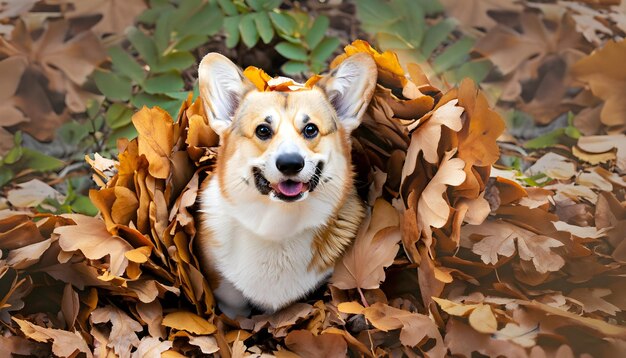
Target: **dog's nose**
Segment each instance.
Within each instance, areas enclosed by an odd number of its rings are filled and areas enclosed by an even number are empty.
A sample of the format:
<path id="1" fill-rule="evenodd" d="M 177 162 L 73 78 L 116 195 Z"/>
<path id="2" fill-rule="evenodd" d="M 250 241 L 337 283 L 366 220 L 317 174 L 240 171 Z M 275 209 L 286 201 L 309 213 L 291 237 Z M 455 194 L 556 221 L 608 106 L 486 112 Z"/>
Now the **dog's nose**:
<path id="1" fill-rule="evenodd" d="M 286 175 L 294 175 L 301 171 L 305 164 L 304 158 L 300 154 L 294 153 L 288 153 L 279 155 L 276 161 L 276 165 L 278 170 L 282 173 Z"/>

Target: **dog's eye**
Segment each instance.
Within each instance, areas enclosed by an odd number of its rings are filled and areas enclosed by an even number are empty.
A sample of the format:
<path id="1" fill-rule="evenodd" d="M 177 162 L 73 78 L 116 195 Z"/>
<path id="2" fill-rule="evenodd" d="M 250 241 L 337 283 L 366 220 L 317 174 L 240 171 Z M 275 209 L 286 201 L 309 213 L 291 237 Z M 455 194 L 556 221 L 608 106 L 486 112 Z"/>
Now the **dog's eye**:
<path id="1" fill-rule="evenodd" d="M 302 132 L 305 138 L 310 139 L 316 137 L 319 132 L 318 127 L 314 124 L 308 124 L 303 128 Z"/>
<path id="2" fill-rule="evenodd" d="M 265 124 L 260 124 L 262 125 L 257 126 L 255 132 L 256 136 L 261 140 L 265 140 L 269 139 L 272 135 L 272 131 L 270 127 L 269 126 Z"/>

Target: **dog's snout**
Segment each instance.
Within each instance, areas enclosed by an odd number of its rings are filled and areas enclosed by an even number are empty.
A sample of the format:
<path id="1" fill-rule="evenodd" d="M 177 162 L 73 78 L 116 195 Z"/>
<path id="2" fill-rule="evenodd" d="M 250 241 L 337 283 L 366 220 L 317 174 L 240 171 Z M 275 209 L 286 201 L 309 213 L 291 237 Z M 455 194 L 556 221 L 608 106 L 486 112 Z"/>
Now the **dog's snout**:
<path id="1" fill-rule="evenodd" d="M 279 155 L 276 161 L 276 166 L 278 170 L 282 173 L 286 175 L 294 175 L 300 172 L 303 168 L 305 164 L 305 160 L 300 154 L 296 153 L 287 153 Z"/>

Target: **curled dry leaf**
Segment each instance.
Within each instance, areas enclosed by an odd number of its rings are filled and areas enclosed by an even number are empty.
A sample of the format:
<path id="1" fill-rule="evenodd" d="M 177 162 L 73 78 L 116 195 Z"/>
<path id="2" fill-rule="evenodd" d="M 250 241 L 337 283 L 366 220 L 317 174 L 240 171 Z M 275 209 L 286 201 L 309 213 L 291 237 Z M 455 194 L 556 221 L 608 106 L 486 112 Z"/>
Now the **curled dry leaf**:
<path id="1" fill-rule="evenodd" d="M 52 351 L 56 356 L 63 357 L 71 357 L 75 356 L 76 352 L 84 353 L 89 358 L 93 357 L 92 353 L 83 337 L 77 332 L 71 332 L 57 329 L 40 327 L 27 321 L 12 317 L 13 321 L 17 323 L 25 336 L 38 342 L 43 342 L 52 341 Z"/>
<path id="2" fill-rule="evenodd" d="M 115 353 L 120 356 L 129 356 L 132 348 L 138 346 L 140 342 L 136 332 L 142 331 L 143 327 L 136 321 L 130 317 L 124 312 L 117 308 L 111 305 L 95 309 L 91 314 L 91 321 L 94 323 L 111 323 L 111 329 L 107 339 L 108 339 L 107 347 L 112 348 Z"/>
<path id="3" fill-rule="evenodd" d="M 378 288 L 380 284 L 385 278 L 384 268 L 392 264 L 398 250 L 400 238 L 399 220 L 397 212 L 390 204 L 382 200 L 378 200 L 375 204 L 371 214 L 367 216 L 362 225 L 352 246 L 337 265 L 330 282 L 338 288 L 343 289 L 359 288 L 366 289 Z"/>

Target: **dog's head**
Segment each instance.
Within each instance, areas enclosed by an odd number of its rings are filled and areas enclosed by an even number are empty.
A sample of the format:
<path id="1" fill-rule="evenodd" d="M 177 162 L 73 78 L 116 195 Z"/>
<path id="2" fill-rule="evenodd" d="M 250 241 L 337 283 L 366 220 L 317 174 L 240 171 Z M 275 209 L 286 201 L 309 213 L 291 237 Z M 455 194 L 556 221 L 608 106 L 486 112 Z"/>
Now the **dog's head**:
<path id="1" fill-rule="evenodd" d="M 220 137 L 221 146 L 217 172 L 221 190 L 226 199 L 240 201 L 265 199 L 281 203 L 291 203 L 312 200 L 334 203 L 340 202 L 352 184 L 350 149 L 350 134 L 359 124 L 374 91 L 377 71 L 375 63 L 369 55 L 359 54 L 349 57 L 310 90 L 287 92 L 270 91 L 261 92 L 246 78 L 238 67 L 225 57 L 216 53 L 210 53 L 204 57 L 199 67 L 199 81 L 200 93 L 210 125 Z"/>

